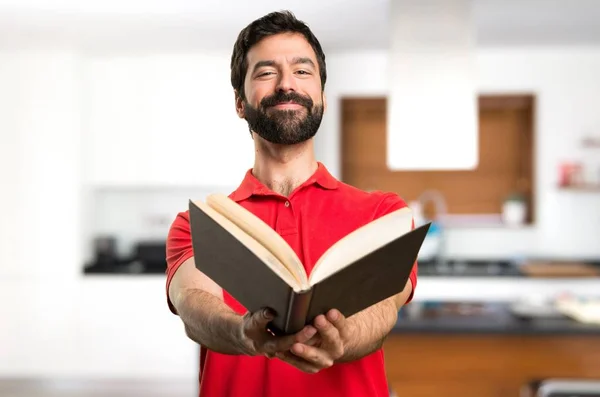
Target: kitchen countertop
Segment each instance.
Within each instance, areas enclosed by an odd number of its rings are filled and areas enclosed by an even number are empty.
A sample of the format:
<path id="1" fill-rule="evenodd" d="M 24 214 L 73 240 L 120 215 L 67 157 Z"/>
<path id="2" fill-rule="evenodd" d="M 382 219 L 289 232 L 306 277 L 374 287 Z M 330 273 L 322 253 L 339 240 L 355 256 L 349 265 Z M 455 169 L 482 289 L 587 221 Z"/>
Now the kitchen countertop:
<path id="1" fill-rule="evenodd" d="M 423 308 L 418 314 L 416 310 L 410 308 L 410 304 L 400 312 L 398 321 L 392 330 L 392 334 L 412 333 L 426 334 L 478 334 L 531 335 L 596 335 L 600 337 L 600 325 L 583 324 L 562 316 L 551 315 L 547 317 L 529 318 L 520 318 L 512 313 L 507 303 L 465 304 L 467 303 L 440 303 L 437 308 Z M 460 306 L 464 306 L 465 313 L 461 313 Z M 448 309 L 449 305 L 455 309 Z"/>
<path id="2" fill-rule="evenodd" d="M 518 268 L 513 262 L 506 260 L 462 260 L 450 259 L 444 262 L 432 261 L 418 261 L 419 271 L 420 276 L 464 277 L 524 277 L 524 274 L 520 272 Z"/>
<path id="3" fill-rule="evenodd" d="M 520 267 L 513 259 L 492 259 L 488 258 L 470 259 L 449 258 L 445 261 L 441 262 L 437 260 L 418 260 L 419 276 L 423 277 L 460 278 L 498 279 L 525 278 L 553 278 L 548 276 L 532 277 L 524 273 Z M 84 266 L 83 273 L 87 275 L 98 274 L 129 274 L 133 275 L 146 274 L 165 274 L 166 266 L 165 250 L 164 245 L 154 247 L 151 253 L 153 257 L 134 255 L 128 258 L 113 258 L 105 263 L 88 263 Z M 581 262 L 592 266 L 600 270 L 600 260 L 592 258 Z M 560 278 L 571 279 L 583 278 L 580 276 L 564 276 Z M 556 258 L 546 258 L 545 261 L 559 263 Z M 545 258 L 530 258 L 538 260 Z"/>
<path id="4" fill-rule="evenodd" d="M 524 273 L 516 261 L 508 259 L 462 259 L 450 258 L 445 261 L 429 260 L 431 261 L 422 260 L 418 261 L 419 271 L 419 276 L 436 277 L 451 277 L 508 278 L 531 278 L 531 276 Z M 595 258 L 580 261 L 581 263 L 592 266 L 593 268 L 600 269 L 600 262 Z M 562 262 L 555 258 L 528 258 L 537 262 L 544 262 L 560 264 Z M 564 278 L 580 278 L 581 276 L 574 275 L 572 276 L 564 276 Z"/>

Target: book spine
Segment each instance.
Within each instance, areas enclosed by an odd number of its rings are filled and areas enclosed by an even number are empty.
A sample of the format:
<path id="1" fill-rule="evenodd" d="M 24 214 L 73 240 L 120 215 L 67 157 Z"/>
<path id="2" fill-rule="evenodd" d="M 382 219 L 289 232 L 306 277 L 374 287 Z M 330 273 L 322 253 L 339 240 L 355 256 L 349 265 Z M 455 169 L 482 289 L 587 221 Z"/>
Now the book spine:
<path id="1" fill-rule="evenodd" d="M 310 305 L 312 294 L 312 289 L 310 290 L 299 293 L 292 291 L 287 312 L 287 319 L 286 317 L 284 332 L 289 335 L 300 331 L 306 325 L 308 310 Z"/>

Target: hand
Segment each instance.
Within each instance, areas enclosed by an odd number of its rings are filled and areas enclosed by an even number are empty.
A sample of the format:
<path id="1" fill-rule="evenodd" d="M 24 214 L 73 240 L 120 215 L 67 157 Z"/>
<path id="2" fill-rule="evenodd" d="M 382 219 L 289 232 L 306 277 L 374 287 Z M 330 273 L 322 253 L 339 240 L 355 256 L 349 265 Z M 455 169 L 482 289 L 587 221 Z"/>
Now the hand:
<path id="1" fill-rule="evenodd" d="M 345 348 L 344 340 L 348 331 L 345 318 L 338 310 L 331 310 L 325 315 L 320 315 L 315 318 L 314 325 L 319 333 L 305 342 L 299 341 L 293 344 L 289 352 L 276 354 L 277 357 L 305 372 L 312 373 L 316 373 L 323 369 L 331 367 L 337 359 L 343 356 Z"/>
<path id="2" fill-rule="evenodd" d="M 239 331 L 239 336 L 242 348 L 245 354 L 253 356 L 262 355 L 272 358 L 278 353 L 288 351 L 296 343 L 304 343 L 310 340 L 318 331 L 312 326 L 307 326 L 297 333 L 292 335 L 279 337 L 275 336 L 267 330 L 268 323 L 273 320 L 274 316 L 272 312 L 266 308 L 253 313 L 247 313 L 242 317 L 241 328 Z"/>

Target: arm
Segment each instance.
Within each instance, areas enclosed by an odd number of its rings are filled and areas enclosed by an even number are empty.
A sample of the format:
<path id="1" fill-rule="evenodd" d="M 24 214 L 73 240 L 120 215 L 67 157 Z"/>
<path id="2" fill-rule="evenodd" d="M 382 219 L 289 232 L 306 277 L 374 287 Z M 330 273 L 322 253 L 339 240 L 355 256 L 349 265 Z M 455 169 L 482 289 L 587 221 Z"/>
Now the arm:
<path id="1" fill-rule="evenodd" d="M 376 351 L 381 348 L 385 339 L 397 321 L 398 310 L 406 303 L 410 296 L 412 291 L 412 283 L 410 279 L 406 282 L 406 286 L 402 292 L 364 310 L 347 319 L 345 328 L 341 333 L 343 344 L 343 355 L 334 362 L 338 363 L 343 362 L 347 362 L 359 359 Z"/>
<path id="2" fill-rule="evenodd" d="M 169 231 L 167 239 L 167 298 L 169 309 L 180 317 L 184 324 L 186 334 L 192 340 L 206 348 L 219 353 L 233 355 L 266 355 L 270 357 L 279 352 L 288 350 L 292 344 L 305 342 L 316 334 L 314 327 L 307 327 L 296 334 L 278 338 L 267 332 L 267 325 L 274 318 L 272 313 L 267 310 L 258 310 L 254 313 L 247 312 L 243 315 L 236 313 L 224 302 L 223 291 L 215 282 L 205 275 L 196 267 L 188 213 L 183 212 L 178 214 Z"/>
<path id="3" fill-rule="evenodd" d="M 177 313 L 183 322 L 187 336 L 197 343 L 211 350 L 225 354 L 244 354 L 246 350 L 241 342 L 242 317 L 231 309 L 224 303 L 222 289 L 214 282 L 199 271 L 195 266 L 193 256 L 181 264 L 175 273 L 169 286 L 169 297 Z"/>
<path id="4" fill-rule="evenodd" d="M 271 357 L 277 353 L 288 350 L 295 343 L 304 343 L 314 336 L 317 331 L 312 327 L 306 327 L 296 334 L 280 337 L 276 337 L 267 332 L 266 328 L 268 323 L 274 319 L 273 314 L 267 310 L 261 310 L 254 313 L 248 312 L 243 316 L 235 312 L 224 303 L 222 289 L 215 283 L 196 268 L 193 257 L 183 262 L 173 276 L 168 290 L 169 296 L 175 310 L 183 321 L 187 336 L 194 341 L 210 350 L 224 354 L 235 355 L 247 355 L 251 356 L 264 355 Z"/>

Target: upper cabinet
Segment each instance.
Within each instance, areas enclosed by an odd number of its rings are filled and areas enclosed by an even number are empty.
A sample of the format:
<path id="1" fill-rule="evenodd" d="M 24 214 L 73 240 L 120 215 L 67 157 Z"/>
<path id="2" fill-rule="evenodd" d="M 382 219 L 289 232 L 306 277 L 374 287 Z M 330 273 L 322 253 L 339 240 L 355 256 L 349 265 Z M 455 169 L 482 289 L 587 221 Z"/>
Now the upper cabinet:
<path id="1" fill-rule="evenodd" d="M 503 206 L 507 201 L 516 202 L 525 207 L 525 223 L 532 224 L 535 220 L 535 214 L 533 154 L 535 145 L 533 131 L 534 99 L 532 95 L 509 96 L 480 96 L 478 100 L 478 148 L 480 160 L 475 170 L 421 171 L 395 171 L 388 168 L 385 159 L 387 141 L 386 128 L 387 98 L 343 98 L 341 102 L 342 111 L 341 134 L 342 180 L 364 190 L 380 190 L 396 192 L 408 203 L 419 200 L 425 202 L 423 207 L 428 219 L 443 218 L 448 221 L 453 217 L 471 222 L 476 219 L 498 223 L 504 210 Z M 436 146 L 437 142 L 432 141 L 429 145 Z M 433 111 L 429 117 L 437 117 Z"/>
<path id="2" fill-rule="evenodd" d="M 87 61 L 84 70 L 84 159 L 86 182 L 99 186 L 172 186 L 237 185 L 246 170 L 252 166 L 253 149 L 246 122 L 236 116 L 233 90 L 229 82 L 229 60 L 226 56 L 190 55 L 171 54 L 121 57 L 96 57 Z"/>

